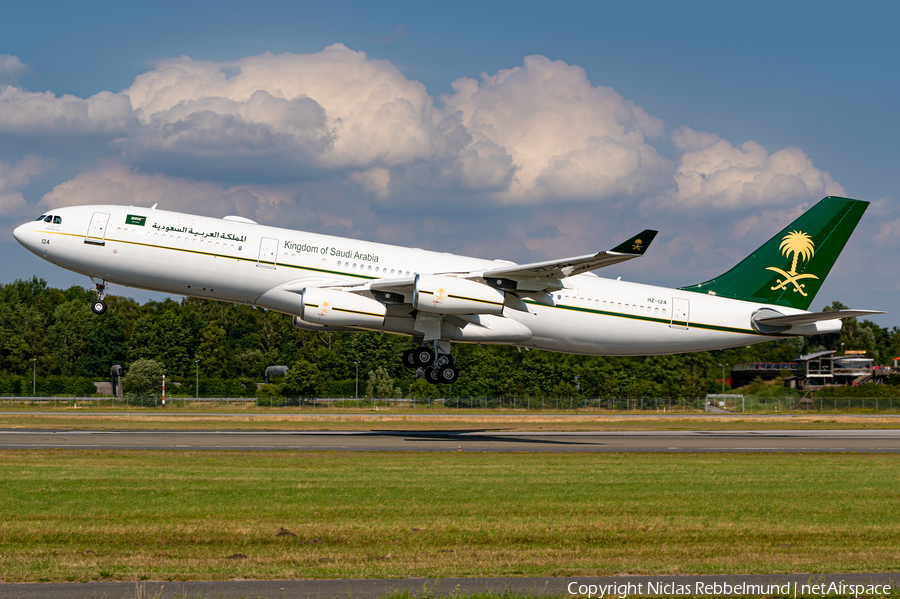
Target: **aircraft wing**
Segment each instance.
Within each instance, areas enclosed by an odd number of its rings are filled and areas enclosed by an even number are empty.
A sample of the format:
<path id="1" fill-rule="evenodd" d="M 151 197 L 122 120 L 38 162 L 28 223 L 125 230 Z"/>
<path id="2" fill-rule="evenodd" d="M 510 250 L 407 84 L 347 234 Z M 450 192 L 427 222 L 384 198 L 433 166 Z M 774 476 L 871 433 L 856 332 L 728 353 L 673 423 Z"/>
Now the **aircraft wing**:
<path id="1" fill-rule="evenodd" d="M 657 234 L 657 231 L 647 229 L 610 250 L 604 251 L 594 254 L 543 262 L 494 268 L 483 273 L 483 277 L 495 279 L 561 279 L 618 263 L 642 256 Z"/>
<path id="2" fill-rule="evenodd" d="M 552 305 L 553 300 L 546 292 L 562 288 L 561 279 L 642 256 L 657 234 L 657 231 L 647 229 L 609 250 L 593 254 L 530 264 L 503 266 L 480 272 L 456 272 L 443 274 L 464 278 L 482 278 L 491 286 L 508 291 L 524 297 L 531 297 L 540 302 Z M 333 287 L 356 293 L 367 291 L 386 293 L 411 294 L 415 284 L 415 277 L 396 278 L 375 280 L 363 283 L 345 285 L 337 284 Z M 516 309 L 525 309 L 523 304 Z"/>
<path id="3" fill-rule="evenodd" d="M 821 321 L 830 320 L 841 318 L 850 318 L 866 316 L 885 313 L 884 311 L 862 310 L 835 310 L 829 311 L 779 316 L 757 318 L 756 322 L 767 325 L 776 326 L 786 326 L 810 324 Z"/>
<path id="4" fill-rule="evenodd" d="M 394 292 L 398 293 L 411 292 L 415 285 L 415 277 L 404 277 L 398 278 L 373 280 L 367 284 L 367 288 L 372 290 L 388 292 Z"/>

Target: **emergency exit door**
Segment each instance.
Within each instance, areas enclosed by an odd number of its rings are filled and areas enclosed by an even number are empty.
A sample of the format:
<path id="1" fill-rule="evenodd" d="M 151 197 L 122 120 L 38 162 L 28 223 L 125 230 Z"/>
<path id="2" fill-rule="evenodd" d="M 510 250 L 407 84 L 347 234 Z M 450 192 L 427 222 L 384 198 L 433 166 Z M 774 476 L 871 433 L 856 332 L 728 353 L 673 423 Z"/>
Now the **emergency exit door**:
<path id="1" fill-rule="evenodd" d="M 93 213 L 87 234 L 83 243 L 103 246 L 105 243 L 105 236 L 108 223 L 110 216 L 108 213 L 96 212 Z"/>
<path id="2" fill-rule="evenodd" d="M 257 265 L 258 267 L 274 269 L 277 261 L 277 255 L 279 240 L 272 238 L 262 238 L 260 248 Z"/>

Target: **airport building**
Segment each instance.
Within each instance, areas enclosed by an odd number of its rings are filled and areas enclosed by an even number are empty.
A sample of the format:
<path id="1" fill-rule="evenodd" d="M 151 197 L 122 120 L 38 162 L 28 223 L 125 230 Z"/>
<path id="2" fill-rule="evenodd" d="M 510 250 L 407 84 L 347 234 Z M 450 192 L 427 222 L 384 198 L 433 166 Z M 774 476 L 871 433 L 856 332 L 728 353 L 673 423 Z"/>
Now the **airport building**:
<path id="1" fill-rule="evenodd" d="M 735 364 L 732 373 L 732 387 L 736 388 L 747 385 L 757 378 L 764 380 L 772 380 L 784 374 L 785 386 L 804 391 L 813 391 L 830 386 L 858 385 L 866 383 L 883 384 L 888 376 L 899 371 L 896 367 L 875 366 L 873 359 L 865 357 L 865 351 L 848 351 L 840 356 L 835 356 L 836 350 L 826 350 L 797 357 L 797 362 L 787 363 L 751 363 Z"/>

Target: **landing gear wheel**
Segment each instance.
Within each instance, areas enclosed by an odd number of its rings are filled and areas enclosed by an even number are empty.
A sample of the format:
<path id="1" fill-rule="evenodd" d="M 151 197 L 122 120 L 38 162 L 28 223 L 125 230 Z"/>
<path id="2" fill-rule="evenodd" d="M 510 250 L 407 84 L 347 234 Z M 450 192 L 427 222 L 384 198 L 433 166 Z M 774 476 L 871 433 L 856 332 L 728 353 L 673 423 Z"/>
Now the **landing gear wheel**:
<path id="1" fill-rule="evenodd" d="M 411 349 L 404 352 L 401 359 L 403 366 L 410 369 L 415 369 L 417 366 L 415 359 L 416 350 Z"/>
<path id="2" fill-rule="evenodd" d="M 94 285 L 94 292 L 96 293 L 97 299 L 93 302 L 91 307 L 93 312 L 98 315 L 105 313 L 107 306 L 103 299 L 106 297 L 107 287 L 108 287 L 107 282 L 102 279 L 92 277 L 92 281 Z"/>
<path id="3" fill-rule="evenodd" d="M 440 379 L 440 375 L 439 371 L 433 368 L 427 368 L 424 375 L 427 381 L 432 384 L 438 384 L 442 382 Z"/>
<path id="4" fill-rule="evenodd" d="M 435 357 L 434 351 L 430 348 L 424 346 L 414 350 L 414 357 L 415 365 L 421 367 L 430 367 L 434 361 Z"/>
<path id="5" fill-rule="evenodd" d="M 459 375 L 458 369 L 451 365 L 441 367 L 438 371 L 438 378 L 441 384 L 450 384 L 454 383 L 457 379 Z"/>

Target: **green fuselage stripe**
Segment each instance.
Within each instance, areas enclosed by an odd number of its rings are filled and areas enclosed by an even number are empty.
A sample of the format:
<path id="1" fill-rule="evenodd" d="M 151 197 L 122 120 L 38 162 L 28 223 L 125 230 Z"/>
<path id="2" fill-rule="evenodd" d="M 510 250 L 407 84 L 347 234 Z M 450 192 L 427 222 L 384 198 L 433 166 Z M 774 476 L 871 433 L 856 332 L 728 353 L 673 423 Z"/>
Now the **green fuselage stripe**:
<path id="1" fill-rule="evenodd" d="M 547 307 L 558 309 L 647 322 L 722 332 L 767 337 L 789 337 L 794 336 L 781 333 L 763 334 L 751 329 L 746 329 L 694 322 L 677 321 L 634 314 L 630 314 L 566 305 L 548 306 L 531 300 L 522 300 L 529 305 Z M 106 238 L 107 241 L 155 249 L 172 250 L 191 254 L 230 259 L 246 262 L 257 263 L 327 274 L 371 280 L 377 280 L 383 278 L 362 274 L 281 263 L 263 262 L 253 258 L 234 256 L 181 248 L 164 246 L 140 242 Z M 462 299 L 470 301 L 478 301 L 494 305 L 500 305 L 500 303 L 492 302 L 459 296 L 449 296 L 458 299 Z M 82 238 L 85 236 L 68 233 L 39 231 L 43 234 L 53 234 Z M 422 291 L 422 293 L 434 294 L 432 292 Z M 360 311 L 359 314 L 372 315 Z"/>
<path id="2" fill-rule="evenodd" d="M 556 304 L 553 308 L 578 312 L 589 313 L 606 316 L 684 327 L 701 329 L 722 332 L 762 336 L 780 336 L 775 334 L 765 335 L 751 329 L 745 329 L 693 322 L 678 321 L 635 314 L 622 313 L 567 305 L 562 305 Z M 524 303 L 529 305 L 551 307 L 534 301 L 524 300 Z"/>

